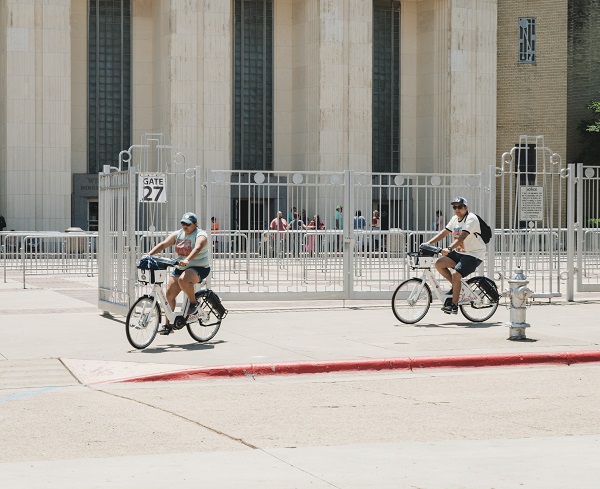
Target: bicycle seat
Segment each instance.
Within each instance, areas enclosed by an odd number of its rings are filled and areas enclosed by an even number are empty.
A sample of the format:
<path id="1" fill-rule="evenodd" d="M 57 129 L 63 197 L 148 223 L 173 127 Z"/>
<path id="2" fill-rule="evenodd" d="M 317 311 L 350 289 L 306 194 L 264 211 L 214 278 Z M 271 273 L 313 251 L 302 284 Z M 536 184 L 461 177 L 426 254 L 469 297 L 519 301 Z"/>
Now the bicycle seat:
<path id="1" fill-rule="evenodd" d="M 440 253 L 442 248 L 435 246 L 427 244 L 421 244 L 419 248 L 419 254 L 422 256 L 433 256 Z"/>

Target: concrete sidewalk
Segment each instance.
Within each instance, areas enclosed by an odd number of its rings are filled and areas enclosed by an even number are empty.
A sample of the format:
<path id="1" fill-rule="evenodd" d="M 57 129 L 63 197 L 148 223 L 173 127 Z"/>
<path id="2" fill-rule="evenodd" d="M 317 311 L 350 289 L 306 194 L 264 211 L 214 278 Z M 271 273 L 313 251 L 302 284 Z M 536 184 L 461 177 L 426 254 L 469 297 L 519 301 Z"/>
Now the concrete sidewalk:
<path id="1" fill-rule="evenodd" d="M 525 341 L 508 341 L 509 310 L 500 306 L 492 322 L 478 324 L 469 322 L 460 314 L 453 316 L 443 314 L 435 301 L 425 319 L 415 325 L 405 325 L 396 320 L 387 301 L 257 302 L 226 302 L 229 313 L 216 337 L 206 344 L 197 344 L 184 329 L 166 337 L 158 336 L 150 347 L 142 351 L 133 350 L 125 338 L 125 318 L 103 316 L 97 307 L 96 277 L 50 276 L 28 278 L 28 288 L 23 290 L 19 276 L 0 284 L 0 389 L 69 384 L 75 380 L 85 385 L 126 380 L 163 380 L 215 375 L 253 375 L 275 373 L 394 368 L 500 365 L 535 363 L 569 363 L 600 360 L 600 329 L 597 318 L 600 314 L 600 294 L 578 294 L 574 303 L 567 303 L 562 299 L 533 304 L 526 314 L 530 324 Z"/>

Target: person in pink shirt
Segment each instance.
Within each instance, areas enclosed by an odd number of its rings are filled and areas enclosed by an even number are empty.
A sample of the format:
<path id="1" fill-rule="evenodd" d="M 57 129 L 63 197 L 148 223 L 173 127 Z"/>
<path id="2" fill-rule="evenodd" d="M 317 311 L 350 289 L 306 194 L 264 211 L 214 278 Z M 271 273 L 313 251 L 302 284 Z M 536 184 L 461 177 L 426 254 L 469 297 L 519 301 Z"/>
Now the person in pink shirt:
<path id="1" fill-rule="evenodd" d="M 270 229 L 273 230 L 282 231 L 286 231 L 287 229 L 287 221 L 284 219 L 281 211 L 278 211 L 277 216 L 277 217 L 272 220 L 270 224 Z"/>

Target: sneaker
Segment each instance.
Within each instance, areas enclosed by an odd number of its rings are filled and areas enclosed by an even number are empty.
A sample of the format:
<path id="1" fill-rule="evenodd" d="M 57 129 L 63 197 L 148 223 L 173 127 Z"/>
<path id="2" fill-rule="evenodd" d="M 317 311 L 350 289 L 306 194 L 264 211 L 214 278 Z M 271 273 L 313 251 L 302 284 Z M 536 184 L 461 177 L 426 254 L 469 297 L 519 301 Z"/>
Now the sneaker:
<path id="1" fill-rule="evenodd" d="M 447 296 L 452 296 L 453 292 L 453 289 L 452 288 L 446 292 L 445 293 L 444 295 Z"/>
<path id="2" fill-rule="evenodd" d="M 191 316 L 197 313 L 199 304 L 197 302 L 193 303 L 190 303 L 187 310 L 186 314 L 187 316 Z"/>
<path id="3" fill-rule="evenodd" d="M 450 303 L 451 304 L 447 304 L 442 307 L 442 311 L 447 314 L 457 314 L 458 310 L 458 306 L 456 304 Z"/>
<path id="4" fill-rule="evenodd" d="M 171 326 L 172 325 L 162 325 L 157 332 L 158 334 L 165 335 L 169 335 L 173 330 Z"/>

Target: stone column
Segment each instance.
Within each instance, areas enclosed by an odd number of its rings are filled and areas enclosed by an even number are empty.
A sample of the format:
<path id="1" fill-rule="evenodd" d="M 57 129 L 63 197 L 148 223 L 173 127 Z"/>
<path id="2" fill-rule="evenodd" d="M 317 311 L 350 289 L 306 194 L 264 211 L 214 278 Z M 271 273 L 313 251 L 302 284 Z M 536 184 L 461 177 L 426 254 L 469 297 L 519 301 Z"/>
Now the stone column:
<path id="1" fill-rule="evenodd" d="M 71 58 L 70 0 L 57 0 L 49 3 L 38 0 L 25 4 L 17 0 L 5 0 L 0 7 L 0 30 L 3 43 L 0 49 L 0 60 L 4 77 L 0 83 L 3 87 L 0 114 L 0 122 L 5 130 L 6 140 L 1 142 L 0 171 L 2 185 L 0 201 L 10 229 L 33 230 L 63 230 L 70 226 L 71 204 Z"/>
<path id="2" fill-rule="evenodd" d="M 484 0 L 476 2 L 464 2 L 460 0 L 425 0 L 417 4 L 418 26 L 417 40 L 418 46 L 417 96 L 417 171 L 436 173 L 471 173 L 481 171 L 494 161 L 495 148 L 496 86 L 496 0 Z"/>
<path id="3" fill-rule="evenodd" d="M 232 14 L 230 2 L 170 0 L 155 2 L 156 43 L 154 60 L 155 66 L 155 95 L 154 130 L 164 134 L 168 143 L 186 156 L 187 167 L 198 165 L 202 168 L 220 169 L 231 168 L 232 49 L 231 44 Z"/>
<path id="4" fill-rule="evenodd" d="M 450 18 L 450 57 L 449 61 L 450 117 L 449 123 L 450 133 L 450 172 L 455 173 L 474 173 L 486 170 L 488 166 L 495 163 L 496 121 L 496 89 L 497 27 L 496 0 L 480 0 L 476 2 L 465 2 L 458 0 L 452 0 Z"/>

